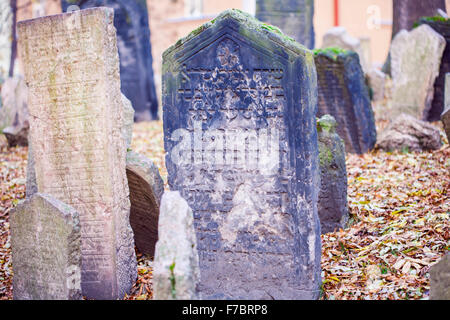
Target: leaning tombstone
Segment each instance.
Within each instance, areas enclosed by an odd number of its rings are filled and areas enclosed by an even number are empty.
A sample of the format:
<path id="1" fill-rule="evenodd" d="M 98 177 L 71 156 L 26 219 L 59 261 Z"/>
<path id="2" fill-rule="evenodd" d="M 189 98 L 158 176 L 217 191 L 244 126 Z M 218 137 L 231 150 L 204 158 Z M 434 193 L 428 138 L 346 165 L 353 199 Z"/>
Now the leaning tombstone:
<path id="1" fill-rule="evenodd" d="M 345 157 L 345 148 L 344 141 L 336 134 L 336 121 L 331 115 L 325 115 L 317 121 L 318 137 L 319 157 L 321 184 L 318 203 L 318 212 L 320 220 L 322 234 L 335 231 L 346 227 L 349 217 L 347 202 L 347 179 Z"/>
<path id="2" fill-rule="evenodd" d="M 438 17 L 424 17 L 419 20 L 419 24 L 425 24 L 429 26 L 443 37 L 444 37 L 446 44 L 445 49 L 440 64 L 439 74 L 434 83 L 434 94 L 430 109 L 427 115 L 424 115 L 426 121 L 438 121 L 444 109 L 445 91 L 445 82 L 446 74 L 450 72 L 450 19 L 437 16 Z"/>
<path id="3" fill-rule="evenodd" d="M 130 213 L 130 223 L 133 230 L 135 244 L 139 251 L 150 256 L 154 255 L 156 241 L 158 240 L 158 222 L 160 203 L 162 195 L 164 191 L 164 184 L 158 169 L 151 160 L 144 156 L 131 151 L 127 153 L 127 163 L 126 168 L 130 197 L 131 206 Z"/>
<path id="4" fill-rule="evenodd" d="M 38 193 L 14 209 L 10 215 L 10 220 L 13 272 L 13 299 L 18 300 L 64 300 L 81 299 L 81 238 L 79 217 L 77 211 L 64 203 L 49 195 Z"/>
<path id="5" fill-rule="evenodd" d="M 368 72 L 369 67 L 369 63 L 366 59 L 366 55 L 360 39 L 352 37 L 347 31 L 344 27 L 333 27 L 326 32 L 323 37 L 322 45 L 322 49 L 334 47 L 356 52 L 358 54 L 360 63 L 362 68 L 364 72 Z"/>
<path id="6" fill-rule="evenodd" d="M 370 101 L 368 88 L 365 83 L 364 74 L 359 63 L 358 53 L 337 48 L 315 49 L 315 64 L 317 69 L 318 85 L 318 117 L 328 114 L 333 116 L 337 122 L 337 133 L 345 142 L 345 148 L 347 152 L 361 154 L 368 152 L 374 147 L 376 140 L 376 131 L 374 117 Z"/>
<path id="7" fill-rule="evenodd" d="M 430 269 L 430 300 L 450 300 L 450 253 L 447 253 L 437 264 L 433 265 Z"/>
<path id="8" fill-rule="evenodd" d="M 163 55 L 163 80 L 164 136 L 169 187 L 179 192 L 193 210 L 197 237 L 201 272 L 200 291 L 205 299 L 317 299 L 320 291 L 320 224 L 317 213 L 317 203 L 319 179 L 317 136 L 315 121 L 317 83 L 312 53 L 300 44 L 271 29 L 248 14 L 233 9 L 224 12 L 169 48 Z"/>
<path id="9" fill-rule="evenodd" d="M 310 0 L 256 0 L 256 18 L 262 21 L 278 27 L 287 35 L 291 37 L 296 41 L 311 49 L 314 48 L 315 38 L 313 21 L 314 13 L 314 1 Z M 270 28 L 270 26 L 265 26 L 266 28 Z"/>
<path id="10" fill-rule="evenodd" d="M 439 70 L 442 56 L 445 46 L 445 39 L 430 27 L 427 25 L 421 25 L 410 32 L 403 30 L 396 35 L 391 44 L 390 54 L 391 60 L 391 71 L 393 83 L 393 95 L 392 102 L 393 116 L 402 113 L 406 113 L 423 120 L 427 119 L 432 106 L 434 83 L 439 74 Z"/>
<path id="11" fill-rule="evenodd" d="M 158 119 L 158 104 L 153 73 L 149 23 L 148 18 L 148 14 L 146 1 L 136 0 L 61 0 L 63 12 L 67 11 L 70 7 L 75 5 L 83 9 L 102 6 L 114 9 L 114 25 L 117 31 L 117 38 L 120 61 L 120 73 L 122 93 L 130 100 L 135 111 L 135 121 L 141 121 L 154 120 Z"/>
<path id="12" fill-rule="evenodd" d="M 197 241 L 195 233 L 193 212 L 186 202 L 177 191 L 165 192 L 161 201 L 161 208 L 158 233 L 159 237 L 156 247 L 153 269 L 154 300 L 185 300 L 200 299 L 198 289 L 200 278 L 199 261 L 197 247 Z"/>
<path id="13" fill-rule="evenodd" d="M 120 87 L 119 62 L 115 31 L 113 24 L 114 10 L 107 8 L 94 8 L 66 14 L 62 14 L 18 22 L 22 60 L 29 89 L 30 133 L 29 137 L 32 143 L 38 192 L 50 194 L 75 208 L 80 214 L 82 242 L 82 288 L 84 297 L 98 299 L 121 299 L 131 288 L 137 276 L 137 269 L 132 230 L 129 223 L 129 202 L 126 175 L 126 145 L 122 134 L 123 112 Z"/>
<path id="14" fill-rule="evenodd" d="M 449 143 L 450 143 L 450 73 L 446 73 L 445 90 L 445 104 L 444 111 L 441 116 L 441 120 L 442 120 Z"/>

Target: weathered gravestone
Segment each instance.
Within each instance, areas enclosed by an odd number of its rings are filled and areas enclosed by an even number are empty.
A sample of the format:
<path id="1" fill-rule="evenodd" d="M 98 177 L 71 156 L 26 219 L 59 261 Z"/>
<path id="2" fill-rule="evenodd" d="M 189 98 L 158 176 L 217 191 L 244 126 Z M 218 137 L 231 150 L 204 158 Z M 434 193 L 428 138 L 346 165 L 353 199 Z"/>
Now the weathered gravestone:
<path id="1" fill-rule="evenodd" d="M 358 54 L 360 63 L 362 68 L 364 72 L 368 72 L 369 67 L 365 55 L 360 39 L 352 37 L 347 31 L 344 27 L 333 27 L 326 32 L 323 37 L 322 46 L 323 49 L 335 47 L 356 52 Z"/>
<path id="2" fill-rule="evenodd" d="M 195 233 L 193 212 L 184 199 L 180 196 L 179 192 L 165 192 L 161 201 L 161 208 L 159 224 L 159 237 L 156 247 L 153 271 L 154 299 L 159 300 L 190 300 L 199 298 L 198 287 L 200 280 L 199 260 Z"/>
<path id="3" fill-rule="evenodd" d="M 370 101 L 368 89 L 365 84 L 364 75 L 359 62 L 359 57 L 355 52 L 334 48 L 315 50 L 315 62 L 317 70 L 318 82 L 318 117 L 328 114 L 332 115 L 337 121 L 337 133 L 345 142 L 345 148 L 347 152 L 361 154 L 367 152 L 372 149 L 376 141 L 376 131 L 374 117 Z"/>
<path id="4" fill-rule="evenodd" d="M 430 269 L 430 300 L 450 300 L 450 253 L 447 253 L 437 264 L 433 265 Z"/>
<path id="5" fill-rule="evenodd" d="M 79 217 L 77 212 L 71 207 L 51 196 L 38 193 L 14 209 L 10 216 L 11 230 L 12 259 L 14 275 L 13 280 L 13 298 L 19 300 L 54 300 L 81 299 L 81 237 Z"/>
<path id="6" fill-rule="evenodd" d="M 21 44 L 21 55 L 29 90 L 30 136 L 34 154 L 37 188 L 39 192 L 51 194 L 61 201 L 74 207 L 80 215 L 82 242 L 82 291 L 87 298 L 110 299 L 122 298 L 133 284 L 137 274 L 133 235 L 129 222 L 129 202 L 126 175 L 126 147 L 122 132 L 123 112 L 120 88 L 119 61 L 117 51 L 115 29 L 113 25 L 113 10 L 108 8 L 95 8 L 19 22 L 18 27 Z"/>
<path id="7" fill-rule="evenodd" d="M 403 30 L 396 35 L 391 44 L 390 54 L 391 60 L 391 71 L 393 83 L 393 96 L 392 101 L 393 115 L 397 115 L 401 113 L 408 113 L 425 121 L 432 107 L 433 91 L 433 85 L 439 73 L 439 69 L 442 55 L 445 47 L 445 39 L 431 28 L 427 25 L 421 25 L 410 32 Z"/>
<path id="8" fill-rule="evenodd" d="M 313 56 L 309 50 L 279 33 L 271 31 L 253 17 L 238 10 L 227 10 L 180 41 L 163 54 L 163 66 L 164 136 L 169 187 L 178 191 L 193 210 L 199 251 L 201 274 L 201 291 L 204 298 L 223 299 L 313 299 L 318 297 L 320 281 L 320 224 L 317 213 L 317 201 L 319 180 L 317 136 L 315 121 L 317 84 Z"/>
<path id="9" fill-rule="evenodd" d="M 125 96 L 130 100 L 135 111 L 135 121 L 141 121 L 154 120 L 158 119 L 158 104 L 153 74 L 150 35 L 147 7 L 146 1 L 136 0 L 62 0 L 61 2 L 64 13 L 72 5 L 76 5 L 83 9 L 102 6 L 114 9 L 114 22 L 117 32 L 117 39 L 120 61 L 121 89 Z"/>
<path id="10" fill-rule="evenodd" d="M 256 18 L 262 21 L 278 27 L 287 35 L 293 38 L 298 42 L 311 49 L 314 48 L 315 38 L 313 21 L 314 11 L 314 0 L 256 0 Z M 269 28 L 272 26 L 265 26 L 265 28 Z"/>
<path id="11" fill-rule="evenodd" d="M 424 115 L 424 119 L 428 121 L 437 121 L 439 120 L 444 109 L 445 91 L 445 80 L 446 74 L 450 72 L 450 19 L 441 18 L 437 17 L 425 17 L 420 19 L 419 23 L 428 25 L 445 39 L 446 43 L 445 49 L 442 57 L 440 65 L 439 74 L 434 83 L 434 94 L 433 99 L 431 103 L 431 107 L 428 111 L 428 114 Z"/>
<path id="12" fill-rule="evenodd" d="M 8 77 L 10 68 L 12 48 L 12 36 L 13 18 L 13 14 L 11 9 L 10 0 L 0 0 L 0 84 Z"/>
<path id="13" fill-rule="evenodd" d="M 446 73 L 445 92 L 445 106 L 444 111 L 441 116 L 441 119 L 444 125 L 444 126 L 448 141 L 450 142 L 450 73 Z"/>
<path id="14" fill-rule="evenodd" d="M 372 99 L 375 103 L 376 102 L 384 100 L 385 96 L 385 90 L 387 75 L 380 70 L 376 68 L 372 68 L 367 74 L 369 85 L 372 90 Z"/>
<path id="15" fill-rule="evenodd" d="M 325 115 L 317 121 L 318 135 L 319 157 L 321 184 L 318 203 L 318 212 L 320 220 L 322 234 L 335 231 L 341 228 L 345 228 L 349 217 L 347 202 L 347 179 L 345 157 L 345 146 L 343 141 L 336 133 L 336 121 L 331 115 Z"/>
<path id="16" fill-rule="evenodd" d="M 130 200 L 131 204 L 130 217 L 130 222 L 134 235 L 135 243 L 140 252 L 153 256 L 156 242 L 158 239 L 158 224 L 159 210 L 161 198 L 164 191 L 164 184 L 158 169 L 151 160 L 140 154 L 131 151 L 127 153 L 127 163 L 126 168 L 128 184 L 130 192 Z"/>

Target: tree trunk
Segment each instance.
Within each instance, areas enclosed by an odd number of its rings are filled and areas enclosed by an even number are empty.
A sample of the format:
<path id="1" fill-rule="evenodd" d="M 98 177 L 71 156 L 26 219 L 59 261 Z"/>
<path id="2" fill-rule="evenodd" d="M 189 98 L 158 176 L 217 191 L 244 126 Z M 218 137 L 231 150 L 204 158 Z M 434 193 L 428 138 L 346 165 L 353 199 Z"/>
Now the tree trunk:
<path id="1" fill-rule="evenodd" d="M 9 72 L 9 76 L 12 77 L 14 74 L 14 67 L 15 61 L 17 54 L 17 39 L 16 35 L 17 5 L 17 0 L 10 0 L 11 11 L 13 16 L 12 19 L 12 36 L 11 55 Z"/>

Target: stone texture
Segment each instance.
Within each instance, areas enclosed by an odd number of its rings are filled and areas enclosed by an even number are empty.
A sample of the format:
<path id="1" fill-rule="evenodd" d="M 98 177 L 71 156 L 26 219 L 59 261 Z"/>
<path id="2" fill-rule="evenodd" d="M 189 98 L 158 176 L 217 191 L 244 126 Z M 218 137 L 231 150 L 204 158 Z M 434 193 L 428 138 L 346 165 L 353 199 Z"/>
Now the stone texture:
<path id="1" fill-rule="evenodd" d="M 325 115 L 317 121 L 318 137 L 319 157 L 321 185 L 319 195 L 318 206 L 318 210 L 321 226 L 321 232 L 322 234 L 345 228 L 349 217 L 347 202 L 347 179 L 345 157 L 345 147 L 344 142 L 336 133 L 336 121 L 331 115 Z"/>
<path id="2" fill-rule="evenodd" d="M 440 149 L 442 145 L 439 130 L 429 123 L 419 120 L 412 116 L 405 114 L 401 114 L 382 131 L 377 142 L 377 147 L 387 151 L 398 150 L 418 151 L 429 150 L 435 150 Z"/>
<path id="3" fill-rule="evenodd" d="M 368 152 L 374 147 L 376 140 L 376 131 L 374 117 L 370 101 L 368 88 L 365 83 L 364 74 L 359 63 L 358 55 L 354 52 L 350 51 L 336 51 L 332 49 L 323 49 L 315 52 L 315 64 L 317 69 L 318 79 L 318 117 L 328 114 L 332 115 L 336 120 L 338 124 L 336 129 L 339 136 L 344 139 L 346 152 L 361 154 Z"/>
<path id="4" fill-rule="evenodd" d="M 19 22 L 18 29 L 21 42 L 21 56 L 29 89 L 30 135 L 34 155 L 37 187 L 39 192 L 51 194 L 60 200 L 74 207 L 80 214 L 82 242 L 82 288 L 84 297 L 97 299 L 121 299 L 131 288 L 137 276 L 137 270 L 132 229 L 129 223 L 129 210 L 130 206 L 126 176 L 126 147 L 122 132 L 124 117 L 120 88 L 119 61 L 113 17 L 113 10 L 108 8 L 95 8 Z"/>
<path id="5" fill-rule="evenodd" d="M 28 151 L 27 161 L 26 178 L 26 198 L 28 199 L 38 192 L 36 178 L 35 166 L 35 162 L 33 154 L 33 149 L 32 144 L 33 143 L 29 142 Z"/>
<path id="6" fill-rule="evenodd" d="M 393 116 L 403 113 L 407 113 L 424 120 L 427 118 L 432 107 L 433 91 L 434 93 L 433 85 L 439 73 L 439 69 L 442 56 L 445 46 L 445 39 L 431 28 L 427 25 L 421 25 L 410 32 L 403 30 L 396 35 L 391 44 L 390 54 L 391 56 L 391 71 L 393 83 L 393 98 L 392 102 Z"/>
<path id="7" fill-rule="evenodd" d="M 314 0 L 256 0 L 256 18 L 262 21 L 278 27 L 287 35 L 293 38 L 298 42 L 311 49 L 314 48 L 315 40 L 313 20 L 314 12 Z"/>
<path id="8" fill-rule="evenodd" d="M 384 100 L 385 96 L 385 90 L 387 75 L 378 69 L 376 68 L 372 68 L 367 74 L 369 84 L 372 90 L 373 96 L 372 101 L 377 102 Z"/>
<path id="9" fill-rule="evenodd" d="M 127 150 L 131 147 L 132 137 L 133 133 L 134 117 L 135 112 L 130 101 L 126 97 L 124 94 L 121 95 L 122 101 L 124 115 L 123 120 L 123 136 L 126 142 L 126 146 Z"/>
<path id="10" fill-rule="evenodd" d="M 8 77 L 10 66 L 11 61 L 12 39 L 13 15 L 10 4 L 10 0 L 0 0 L 0 84 Z"/>
<path id="11" fill-rule="evenodd" d="M 351 36 L 344 27 L 333 27 L 326 32 L 323 37 L 322 46 L 323 49 L 333 47 L 341 48 L 341 49 L 353 51 L 357 53 L 359 57 L 359 61 L 364 72 L 368 72 L 369 68 L 368 62 L 366 59 L 364 51 L 360 40 Z"/>
<path id="12" fill-rule="evenodd" d="M 127 164 L 126 168 L 130 197 L 131 206 L 130 215 L 130 223 L 134 234 L 135 244 L 139 251 L 150 256 L 154 255 L 156 241 L 158 240 L 158 222 L 160 203 L 162 195 L 164 191 L 164 183 L 159 173 L 158 169 L 151 160 L 142 155 L 130 151 L 127 154 Z"/>
<path id="13" fill-rule="evenodd" d="M 200 290 L 204 298 L 217 299 L 315 299 L 319 297 L 320 275 L 320 223 L 317 213 L 319 178 L 316 120 L 317 91 L 316 74 L 312 53 L 304 47 L 239 10 L 227 10 L 212 21 L 202 26 L 167 50 L 163 56 L 164 140 L 170 190 L 178 191 L 193 210 L 198 245 L 201 273 Z"/>
<path id="14" fill-rule="evenodd" d="M 81 9 L 85 9 L 95 7 L 108 7 L 114 9 L 114 25 L 117 31 L 117 38 L 120 60 L 121 89 L 125 96 L 130 100 L 135 111 L 135 121 L 141 121 L 154 120 L 158 119 L 158 104 L 153 73 L 150 37 L 150 31 L 146 1 L 138 0 L 61 0 L 63 12 L 71 5 L 78 5 Z"/>
<path id="15" fill-rule="evenodd" d="M 430 300 L 450 300 L 450 255 L 448 252 L 437 264 L 433 265 L 430 269 Z"/>
<path id="16" fill-rule="evenodd" d="M 445 91 L 445 80 L 446 74 L 450 72 L 450 19 L 442 20 L 432 20 L 429 18 L 421 18 L 419 23 L 428 25 L 445 39 L 446 43 L 445 49 L 442 57 L 439 70 L 439 74 L 434 83 L 434 94 L 433 99 L 431 103 L 431 107 L 428 111 L 428 114 L 424 114 L 424 119 L 428 121 L 439 121 L 442 113 L 444 109 Z"/>
<path id="17" fill-rule="evenodd" d="M 200 275 L 199 260 L 195 233 L 193 212 L 186 202 L 180 195 L 179 191 L 165 192 L 162 198 L 158 231 L 159 238 L 156 247 L 153 269 L 153 279 L 154 299 L 159 300 L 190 300 L 199 298 L 198 286 L 200 281 Z"/>
<path id="18" fill-rule="evenodd" d="M 1 99 L 3 103 L 2 108 L 0 108 L 0 128 L 7 138 L 9 147 L 20 146 L 27 146 L 28 144 L 29 120 L 27 103 L 28 91 L 25 81 L 22 77 L 15 77 L 13 78 L 9 78 L 3 83 L 1 91 Z"/>
<path id="19" fill-rule="evenodd" d="M 56 300 L 81 299 L 81 233 L 78 213 L 71 207 L 49 195 L 37 194 L 18 206 L 10 214 L 13 273 L 13 299 L 18 300 Z"/>
<path id="20" fill-rule="evenodd" d="M 445 106 L 444 111 L 441 116 L 441 120 L 442 120 L 447 137 L 447 138 L 450 143 L 450 73 L 446 73 L 445 92 Z"/>

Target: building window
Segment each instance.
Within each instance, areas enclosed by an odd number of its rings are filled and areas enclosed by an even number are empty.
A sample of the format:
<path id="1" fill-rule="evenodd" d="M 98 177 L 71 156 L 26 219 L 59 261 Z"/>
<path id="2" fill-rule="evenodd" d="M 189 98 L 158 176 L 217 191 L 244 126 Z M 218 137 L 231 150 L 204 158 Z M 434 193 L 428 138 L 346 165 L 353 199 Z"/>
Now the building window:
<path id="1" fill-rule="evenodd" d="M 190 17 L 194 17 L 201 16 L 203 13 L 203 0 L 185 0 L 185 16 Z"/>

